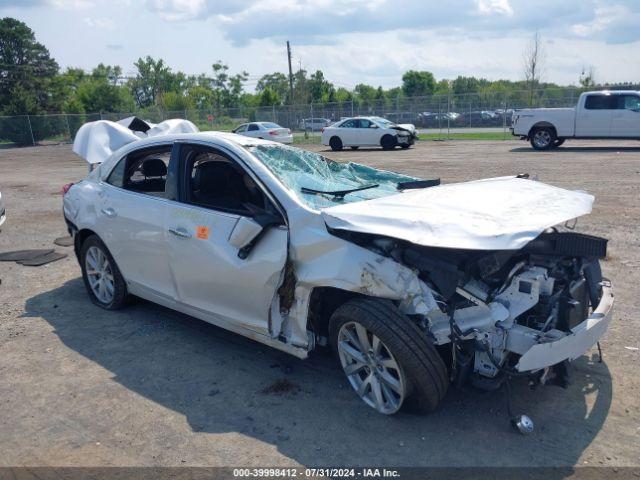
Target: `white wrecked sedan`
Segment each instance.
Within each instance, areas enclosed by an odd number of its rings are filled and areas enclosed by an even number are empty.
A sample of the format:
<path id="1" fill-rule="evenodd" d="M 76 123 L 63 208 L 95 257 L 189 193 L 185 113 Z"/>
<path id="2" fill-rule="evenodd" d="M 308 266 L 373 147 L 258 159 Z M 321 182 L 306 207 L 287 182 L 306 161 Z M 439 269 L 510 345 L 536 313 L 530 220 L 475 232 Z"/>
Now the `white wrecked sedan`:
<path id="1" fill-rule="evenodd" d="M 304 150 L 238 135 L 212 132 L 164 134 L 142 139 L 109 122 L 95 122 L 94 133 L 79 136 L 74 149 L 99 166 L 84 180 L 68 188 L 64 198 L 64 216 L 72 235 L 88 294 L 95 304 L 108 310 L 125 307 L 128 295 L 135 295 L 198 318 L 302 358 L 321 344 L 333 346 L 349 383 L 364 402 L 384 414 L 394 414 L 404 405 L 432 411 L 443 398 L 450 382 L 494 390 L 512 376 L 527 376 L 536 383 L 565 382 L 567 364 L 595 345 L 611 321 L 613 298 L 610 282 L 602 278 L 598 260 L 606 255 L 606 240 L 553 227 L 591 212 L 593 196 L 558 188 L 525 178 L 507 177 L 445 185 L 351 163 L 341 164 Z"/>

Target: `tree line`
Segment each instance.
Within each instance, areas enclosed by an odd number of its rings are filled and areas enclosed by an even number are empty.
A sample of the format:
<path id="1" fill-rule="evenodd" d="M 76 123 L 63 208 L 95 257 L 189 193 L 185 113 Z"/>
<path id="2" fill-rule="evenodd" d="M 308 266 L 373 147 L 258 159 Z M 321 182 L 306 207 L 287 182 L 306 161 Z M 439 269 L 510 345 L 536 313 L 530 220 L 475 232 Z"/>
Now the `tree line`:
<path id="1" fill-rule="evenodd" d="M 264 75 L 257 81 L 254 93 L 247 92 L 246 87 L 249 75 L 246 71 L 231 72 L 225 63 L 216 60 L 208 74 L 192 75 L 173 70 L 163 59 L 141 58 L 134 63 L 135 75 L 125 77 L 120 66 L 99 64 L 89 73 L 77 68 L 61 69 L 46 47 L 36 40 L 35 34 L 25 23 L 13 18 L 0 19 L 0 115 L 59 113 L 127 112 L 154 108 L 164 111 L 178 111 L 194 109 L 211 111 L 236 107 L 251 107 L 340 102 L 355 102 L 360 105 L 381 102 L 393 103 L 408 97 L 466 93 L 497 94 L 538 89 L 553 88 L 562 91 L 571 87 L 542 82 L 535 71 L 527 73 L 522 81 L 498 80 L 493 81 L 469 76 L 437 80 L 431 72 L 410 70 L 404 73 L 401 85 L 388 89 L 360 83 L 351 90 L 334 85 L 320 69 L 310 73 L 302 68 L 293 74 L 293 90 L 290 89 L 288 76 L 278 71 Z M 580 82 L 585 86 L 593 86 L 593 70 L 589 74 L 580 76 Z"/>

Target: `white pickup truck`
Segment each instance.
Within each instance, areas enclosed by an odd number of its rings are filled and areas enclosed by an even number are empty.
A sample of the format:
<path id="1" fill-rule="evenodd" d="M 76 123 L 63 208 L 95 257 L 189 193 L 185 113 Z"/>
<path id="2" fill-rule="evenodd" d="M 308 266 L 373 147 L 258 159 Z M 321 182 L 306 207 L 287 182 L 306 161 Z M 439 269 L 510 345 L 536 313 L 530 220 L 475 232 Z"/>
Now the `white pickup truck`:
<path id="1" fill-rule="evenodd" d="M 513 116 L 511 130 L 512 134 L 530 142 L 533 148 L 537 150 L 545 150 L 560 146 L 567 138 L 600 139 L 640 139 L 640 91 L 594 91 L 581 94 L 577 106 L 573 108 L 545 108 L 516 110 Z"/>

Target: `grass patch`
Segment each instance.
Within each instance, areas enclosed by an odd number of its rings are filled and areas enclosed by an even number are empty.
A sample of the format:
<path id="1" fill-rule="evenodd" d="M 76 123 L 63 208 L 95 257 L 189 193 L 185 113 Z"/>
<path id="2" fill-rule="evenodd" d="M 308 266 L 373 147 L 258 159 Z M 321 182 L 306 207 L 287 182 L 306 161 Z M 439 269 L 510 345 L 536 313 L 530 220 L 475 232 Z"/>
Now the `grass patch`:
<path id="1" fill-rule="evenodd" d="M 508 132 L 470 132 L 452 133 L 448 134 L 444 132 L 440 134 L 436 133 L 428 133 L 430 134 L 420 133 L 419 136 L 419 140 L 487 140 L 491 141 L 500 140 L 510 140 L 518 138 L 513 136 Z"/>

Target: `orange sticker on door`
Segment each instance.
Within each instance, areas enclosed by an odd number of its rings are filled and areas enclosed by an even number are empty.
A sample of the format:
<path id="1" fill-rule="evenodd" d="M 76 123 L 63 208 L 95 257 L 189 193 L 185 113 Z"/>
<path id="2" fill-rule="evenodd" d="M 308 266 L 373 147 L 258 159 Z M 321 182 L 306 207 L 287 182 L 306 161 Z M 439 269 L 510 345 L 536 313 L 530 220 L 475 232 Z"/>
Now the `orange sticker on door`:
<path id="1" fill-rule="evenodd" d="M 210 234 L 210 228 L 206 226 L 197 226 L 196 229 L 196 237 L 199 239 L 207 240 L 209 238 Z"/>

